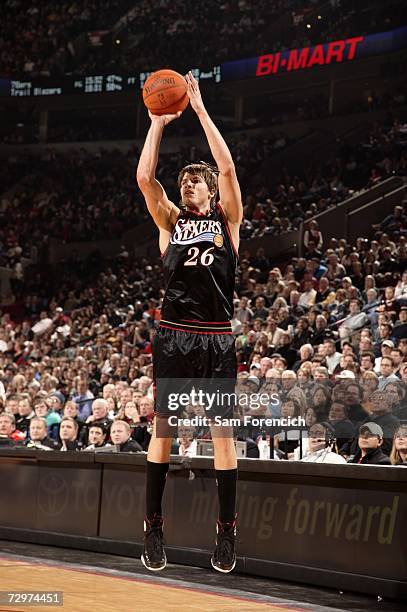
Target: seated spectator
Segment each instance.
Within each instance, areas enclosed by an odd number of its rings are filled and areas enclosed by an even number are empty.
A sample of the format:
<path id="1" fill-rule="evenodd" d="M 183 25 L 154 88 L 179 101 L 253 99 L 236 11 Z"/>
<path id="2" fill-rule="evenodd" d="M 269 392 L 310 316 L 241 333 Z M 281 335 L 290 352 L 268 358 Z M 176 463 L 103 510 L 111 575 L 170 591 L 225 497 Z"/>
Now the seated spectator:
<path id="1" fill-rule="evenodd" d="M 284 453 L 287 459 L 289 454 L 293 452 L 298 445 L 298 441 L 301 435 L 301 430 L 289 425 L 283 427 L 278 433 L 274 434 L 274 438 L 275 448 Z M 294 399 L 287 399 L 282 402 L 281 413 L 281 418 L 287 419 L 301 416 L 300 415 L 300 404 Z"/>
<path id="2" fill-rule="evenodd" d="M 317 293 L 314 287 L 312 280 L 306 280 L 304 283 L 304 289 L 300 296 L 298 303 L 299 306 L 307 310 L 311 308 L 315 304 L 316 300 Z"/>
<path id="3" fill-rule="evenodd" d="M 131 436 L 146 452 L 148 449 L 149 442 L 151 438 L 151 433 L 149 432 L 147 416 L 140 417 L 139 410 L 135 402 L 134 401 L 130 401 L 125 404 L 124 408 L 119 411 L 116 417 L 116 419 L 127 421 L 131 428 Z M 148 405 L 150 406 L 151 402 L 149 399 Z M 143 402 L 143 406 L 145 406 L 145 402 Z"/>
<path id="4" fill-rule="evenodd" d="M 394 342 L 391 340 L 384 340 L 380 345 L 380 356 L 375 358 L 375 361 L 374 370 L 376 374 L 380 375 L 380 369 L 381 361 L 383 357 L 389 357 L 391 356 L 391 352 L 394 348 Z"/>
<path id="5" fill-rule="evenodd" d="M 324 419 L 328 417 L 329 410 L 331 402 L 331 396 L 330 389 L 325 385 L 317 385 L 313 387 L 311 394 L 311 406 L 314 407 L 317 413 L 324 416 Z"/>
<path id="6" fill-rule="evenodd" d="M 349 303 L 349 310 L 348 315 L 345 319 L 338 321 L 339 331 L 339 335 L 342 341 L 349 339 L 355 331 L 367 325 L 369 322 L 367 315 L 361 311 L 361 302 L 357 299 L 352 299 Z"/>
<path id="7" fill-rule="evenodd" d="M 55 414 L 62 415 L 65 402 L 65 396 L 59 391 L 54 391 L 54 392 L 50 394 L 48 399 L 51 411 Z"/>
<path id="8" fill-rule="evenodd" d="M 142 452 L 143 450 L 141 446 L 135 440 L 131 440 L 131 429 L 128 423 L 124 421 L 120 420 L 113 421 L 110 431 L 110 438 L 113 444 L 117 446 L 120 452 Z"/>
<path id="9" fill-rule="evenodd" d="M 318 223 L 315 219 L 308 222 L 308 226 L 304 233 L 303 243 L 307 252 L 309 248 L 309 241 L 312 240 L 317 250 L 320 251 L 323 245 L 323 239 L 322 234 L 319 229 Z"/>
<path id="10" fill-rule="evenodd" d="M 372 371 L 368 370 L 362 374 L 361 381 L 363 393 L 361 404 L 363 410 L 367 413 L 371 413 L 371 399 L 373 392 L 378 389 L 378 376 Z"/>
<path id="11" fill-rule="evenodd" d="M 61 441 L 59 446 L 59 450 L 64 451 L 73 451 L 80 450 L 80 444 L 78 440 L 78 424 L 73 418 L 64 416 L 61 421 L 59 429 L 59 437 Z"/>
<path id="12" fill-rule="evenodd" d="M 54 411 L 48 404 L 45 397 L 37 397 L 33 403 L 35 414 L 38 417 L 44 418 L 47 423 L 49 433 L 52 427 L 59 424 L 62 417 L 59 413 Z"/>
<path id="13" fill-rule="evenodd" d="M 107 443 L 106 441 L 108 434 L 106 430 L 103 422 L 94 421 L 89 427 L 88 432 L 88 446 L 81 450 L 86 451 L 94 451 L 101 448 L 110 448 L 111 444 Z"/>
<path id="14" fill-rule="evenodd" d="M 197 453 L 197 441 L 194 437 L 193 432 L 193 428 L 181 427 L 178 430 L 179 455 L 191 457 L 195 457 Z"/>
<path id="15" fill-rule="evenodd" d="M 58 443 L 47 435 L 48 431 L 47 423 L 45 418 L 35 416 L 30 420 L 29 431 L 29 439 L 26 440 L 25 445 L 28 448 L 43 450 L 57 450 L 59 446 Z"/>
<path id="16" fill-rule="evenodd" d="M 383 452 L 389 455 L 391 449 L 393 436 L 395 431 L 399 425 L 399 421 L 391 412 L 391 398 L 387 395 L 385 391 L 381 391 L 377 390 L 372 394 L 370 406 L 371 410 L 370 414 L 359 424 L 359 427 L 367 423 L 374 423 L 379 426 L 382 432 L 382 440 L 381 444 Z M 356 438 L 343 446 L 340 450 L 341 454 L 346 455 L 355 455 L 358 449 Z"/>
<path id="17" fill-rule="evenodd" d="M 299 359 L 295 363 L 292 369 L 296 372 L 300 370 L 304 363 L 309 362 L 312 358 L 314 354 L 314 349 L 310 343 L 300 344 L 299 353 Z"/>
<path id="18" fill-rule="evenodd" d="M 352 422 L 349 420 L 347 410 L 345 403 L 338 400 L 334 400 L 331 405 L 328 417 L 328 420 L 334 429 L 335 439 L 336 439 L 338 448 L 342 448 L 347 443 L 355 437 L 355 428 Z"/>
<path id="19" fill-rule="evenodd" d="M 346 460 L 332 450 L 335 441 L 335 437 L 333 428 L 327 421 L 313 424 L 309 431 L 308 448 L 306 454 L 301 460 L 305 462 L 316 463 L 346 464 Z"/>
<path id="20" fill-rule="evenodd" d="M 389 382 L 397 382 L 400 380 L 396 374 L 394 374 L 394 363 L 392 357 L 382 357 L 380 365 L 380 375 L 378 378 L 378 388 L 381 392 L 386 387 Z"/>
<path id="21" fill-rule="evenodd" d="M 403 353 L 401 349 L 396 347 L 391 350 L 391 352 L 390 356 L 393 360 L 393 365 L 394 363 L 393 372 L 394 374 L 399 377 L 400 372 L 400 368 L 403 361 Z"/>
<path id="22" fill-rule="evenodd" d="M 369 372 L 374 372 L 375 358 L 374 353 L 370 351 L 365 351 L 360 354 L 360 371 L 362 375 L 366 372 L 371 371 Z"/>
<path id="23" fill-rule="evenodd" d="M 87 428 L 85 424 L 79 419 L 78 414 L 78 405 L 72 400 L 68 400 L 65 405 L 63 411 L 63 417 L 69 417 L 73 418 L 76 422 L 78 426 L 78 440 L 82 440 L 86 438 Z M 58 429 L 59 432 L 59 426 Z"/>
<path id="24" fill-rule="evenodd" d="M 108 416 L 109 406 L 108 402 L 102 398 L 96 398 L 92 403 L 92 412 L 86 420 L 85 424 L 89 426 L 92 423 L 96 421 L 99 422 L 103 422 L 107 432 L 109 431 L 112 421 Z"/>
<path id="25" fill-rule="evenodd" d="M 295 372 L 291 370 L 284 370 L 281 376 L 282 390 L 285 395 L 286 399 L 295 399 L 299 403 L 300 409 L 300 414 L 304 416 L 307 406 L 306 401 L 306 397 L 304 392 L 297 383 L 297 376 Z"/>
<path id="26" fill-rule="evenodd" d="M 348 414 L 348 417 L 352 423 L 356 424 L 366 419 L 367 414 L 362 405 L 363 391 L 360 385 L 356 381 L 353 372 L 349 374 L 353 374 L 353 378 L 347 374 L 350 371 L 344 370 L 337 378 L 342 379 L 345 391 L 345 402 Z"/>
<path id="27" fill-rule="evenodd" d="M 375 422 L 368 422 L 360 426 L 359 430 L 358 443 L 359 448 L 356 452 L 354 456 L 350 458 L 349 463 L 375 465 L 391 465 L 390 459 L 388 455 L 385 455 L 381 449 L 383 442 L 383 429 Z"/>
<path id="28" fill-rule="evenodd" d="M 407 467 L 407 425 L 401 425 L 395 432 L 393 440 L 393 444 L 392 449 L 390 455 L 390 460 L 392 465 L 399 466 L 403 466 Z"/>
<path id="29" fill-rule="evenodd" d="M 399 380 L 398 381 L 390 382 L 386 385 L 384 390 L 389 398 L 392 413 L 398 418 L 401 419 L 400 414 L 403 414 L 402 410 L 403 410 L 405 398 L 406 390 L 404 383 Z"/>
<path id="30" fill-rule="evenodd" d="M 336 350 L 336 343 L 334 339 L 330 338 L 325 338 L 323 343 L 324 349 L 325 358 L 329 374 L 332 375 L 334 371 L 339 364 L 340 360 L 342 354 Z"/>
<path id="31" fill-rule="evenodd" d="M 146 397 L 142 397 L 140 401 L 139 409 L 139 413 L 141 418 L 144 417 L 147 421 L 148 422 L 152 422 L 154 415 L 154 401 L 152 398 Z"/>
<path id="32" fill-rule="evenodd" d="M 29 429 L 30 420 L 35 416 L 35 412 L 32 409 L 30 398 L 26 395 L 27 396 L 20 397 L 18 404 L 18 415 L 16 418 L 16 428 L 22 432 L 27 433 Z"/>
<path id="33" fill-rule="evenodd" d="M 327 320 L 325 316 L 321 314 L 316 316 L 315 325 L 315 329 L 313 333 L 310 341 L 313 346 L 319 345 L 323 343 L 326 337 L 330 335 L 330 330 L 328 329 L 328 325 Z"/>
<path id="34" fill-rule="evenodd" d="M 400 341 L 407 337 L 407 305 L 402 305 L 398 314 L 398 317 L 392 330 L 392 339 L 395 341 Z M 403 299 L 407 299 L 407 295 L 406 297 Z"/>
<path id="35" fill-rule="evenodd" d="M 287 367 L 291 370 L 293 366 L 297 359 L 297 351 L 291 347 L 291 336 L 288 331 L 284 331 L 281 335 L 280 339 L 281 343 L 278 350 L 280 355 L 285 358 L 287 363 Z"/>
<path id="36" fill-rule="evenodd" d="M 394 297 L 399 300 L 401 298 L 407 299 L 407 271 L 404 271 L 401 278 L 397 283 L 395 290 Z M 407 306 L 401 306 L 402 309 L 403 307 L 406 311 L 407 310 Z"/>
<path id="37" fill-rule="evenodd" d="M 328 369 L 324 366 L 316 366 L 313 372 L 314 381 L 319 384 L 330 386 L 331 384 L 329 377 Z"/>
<path id="38" fill-rule="evenodd" d="M 78 405 L 78 416 L 80 420 L 85 422 L 90 415 L 92 411 L 92 404 L 94 397 L 93 393 L 89 390 L 89 384 L 87 379 L 82 377 L 77 377 L 76 382 L 76 390 L 72 396 L 73 401 Z"/>
<path id="39" fill-rule="evenodd" d="M 20 431 L 16 429 L 16 423 L 14 415 L 7 412 L 0 413 L 0 446 L 12 445 L 23 442 L 26 436 L 25 433 Z"/>
<path id="40" fill-rule="evenodd" d="M 13 414 L 17 419 L 19 417 L 18 416 L 19 395 L 15 394 L 11 394 L 7 396 L 5 404 L 5 411 L 9 413 L 9 414 Z"/>

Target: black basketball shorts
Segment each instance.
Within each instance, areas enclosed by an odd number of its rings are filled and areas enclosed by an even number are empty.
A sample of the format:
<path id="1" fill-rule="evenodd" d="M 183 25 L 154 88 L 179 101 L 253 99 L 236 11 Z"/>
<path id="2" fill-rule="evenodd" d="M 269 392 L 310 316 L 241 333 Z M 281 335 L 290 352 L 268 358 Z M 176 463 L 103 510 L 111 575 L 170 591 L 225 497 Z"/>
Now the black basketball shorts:
<path id="1" fill-rule="evenodd" d="M 215 394 L 213 400 L 206 403 L 206 396 L 198 396 L 198 398 L 205 397 L 204 404 L 205 416 L 212 417 L 218 414 L 227 417 L 233 413 L 233 408 L 222 394 L 235 394 L 237 363 L 235 349 L 235 337 L 230 333 L 197 333 L 172 329 L 160 326 L 154 338 L 153 345 L 153 371 L 155 391 L 155 412 L 157 416 L 167 417 L 171 415 L 180 415 L 189 409 L 170 401 L 175 395 L 189 394 L 194 390 L 196 399 L 200 389 L 206 394 Z"/>

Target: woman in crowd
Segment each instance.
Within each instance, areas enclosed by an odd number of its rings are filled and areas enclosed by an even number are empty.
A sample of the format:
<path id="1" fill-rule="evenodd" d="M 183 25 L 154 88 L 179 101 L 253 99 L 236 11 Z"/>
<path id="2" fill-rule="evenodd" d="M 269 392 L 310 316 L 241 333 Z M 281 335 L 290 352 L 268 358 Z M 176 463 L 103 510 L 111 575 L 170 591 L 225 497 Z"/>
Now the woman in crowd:
<path id="1" fill-rule="evenodd" d="M 363 392 L 362 400 L 361 405 L 367 414 L 370 414 L 371 410 L 371 397 L 374 391 L 376 391 L 378 387 L 378 376 L 372 371 L 367 371 L 363 373 L 361 381 Z"/>
<path id="2" fill-rule="evenodd" d="M 313 388 L 311 398 L 312 405 L 318 413 L 324 417 L 324 418 L 328 418 L 331 400 L 331 393 L 329 387 L 324 385 L 318 385 Z"/>
<path id="3" fill-rule="evenodd" d="M 400 426 L 395 432 L 393 440 L 393 444 L 392 449 L 390 455 L 390 460 L 392 465 L 399 466 L 407 466 L 407 424 Z"/>

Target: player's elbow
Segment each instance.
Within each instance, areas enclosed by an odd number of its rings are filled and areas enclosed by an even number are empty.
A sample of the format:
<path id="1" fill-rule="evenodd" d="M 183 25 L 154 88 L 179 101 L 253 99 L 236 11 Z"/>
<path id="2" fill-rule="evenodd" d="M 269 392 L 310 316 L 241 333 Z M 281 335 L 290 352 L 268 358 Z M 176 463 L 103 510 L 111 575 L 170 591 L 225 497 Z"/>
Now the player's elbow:
<path id="1" fill-rule="evenodd" d="M 232 160 L 231 160 L 226 163 L 222 165 L 219 169 L 221 175 L 227 177 L 232 177 L 236 176 L 236 171 L 235 166 Z"/>
<path id="2" fill-rule="evenodd" d="M 137 183 L 141 191 L 142 191 L 147 188 L 151 185 L 154 179 L 155 178 L 151 176 L 147 173 L 143 171 L 137 170 L 136 177 Z"/>

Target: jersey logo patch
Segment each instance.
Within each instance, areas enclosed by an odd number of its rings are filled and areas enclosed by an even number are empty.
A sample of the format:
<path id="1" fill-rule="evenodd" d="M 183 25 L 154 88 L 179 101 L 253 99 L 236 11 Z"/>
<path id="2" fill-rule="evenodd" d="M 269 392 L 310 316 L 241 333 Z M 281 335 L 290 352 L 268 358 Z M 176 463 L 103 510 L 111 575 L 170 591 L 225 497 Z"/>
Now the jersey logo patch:
<path id="1" fill-rule="evenodd" d="M 222 225 L 220 221 L 209 220 L 179 219 L 176 224 L 170 240 L 170 244 L 186 245 L 201 242 L 211 242 L 219 247 L 223 245 L 222 229 Z M 220 243 L 222 239 L 222 245 Z"/>

